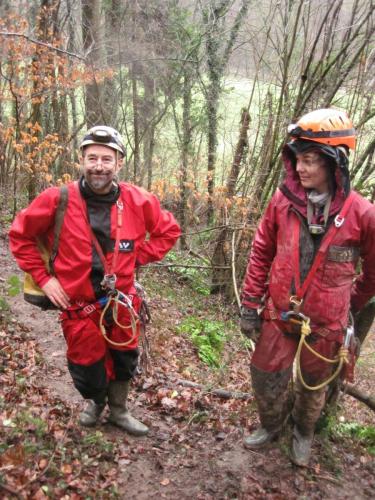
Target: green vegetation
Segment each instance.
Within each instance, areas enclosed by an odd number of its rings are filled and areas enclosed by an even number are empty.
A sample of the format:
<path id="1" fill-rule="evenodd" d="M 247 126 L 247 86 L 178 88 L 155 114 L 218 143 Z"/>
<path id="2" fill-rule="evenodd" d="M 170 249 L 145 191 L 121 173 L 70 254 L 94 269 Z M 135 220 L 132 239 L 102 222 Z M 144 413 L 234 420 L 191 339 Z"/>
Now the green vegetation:
<path id="1" fill-rule="evenodd" d="M 0 314 L 3 313 L 8 312 L 10 308 L 5 298 L 6 297 L 0 296 Z"/>
<path id="2" fill-rule="evenodd" d="M 31 468 L 36 463 L 40 467 L 44 468 L 43 481 L 50 483 L 41 485 L 45 492 L 50 489 L 50 497 L 54 496 L 56 489 L 55 481 L 58 481 L 57 490 L 61 493 L 69 491 L 69 485 L 63 481 L 78 466 L 97 481 L 101 481 L 100 474 L 103 478 L 111 467 L 118 451 L 115 444 L 108 440 L 101 432 L 96 430 L 79 432 L 68 426 L 67 413 L 61 405 L 57 404 L 54 411 L 59 420 L 55 420 L 50 412 L 49 417 L 35 415 L 33 407 L 29 406 L 12 418 L 4 419 L 2 439 L 0 447 L 0 452 L 11 461 L 19 461 Z M 117 498 L 117 494 L 112 485 L 110 494 L 107 489 L 108 498 Z M 84 480 L 81 487 L 88 492 L 90 488 Z"/>
<path id="3" fill-rule="evenodd" d="M 12 326 L 12 333 L 4 318 L 0 316 L 0 369 L 2 381 L 0 400 L 0 452 L 2 464 L 7 464 L 3 474 L 0 473 L 0 483 L 17 492 L 11 498 L 42 498 L 41 491 L 48 498 L 61 498 L 74 496 L 78 498 L 119 498 L 115 482 L 118 473 L 113 473 L 113 465 L 120 454 L 118 441 L 113 442 L 96 429 L 91 430 L 81 429 L 71 423 L 76 420 L 78 408 L 71 408 L 59 399 L 51 397 L 44 388 L 36 386 L 32 376 L 37 370 L 44 368 L 40 353 L 34 349 L 34 343 L 24 337 L 16 322 Z M 17 280 L 11 280 L 3 283 L 3 288 L 17 288 Z M 108 472 L 114 474 L 108 482 Z"/>
<path id="4" fill-rule="evenodd" d="M 370 425 L 368 426 L 360 424 L 357 422 L 339 422 L 333 429 L 333 434 L 334 438 L 349 437 L 357 440 L 366 447 L 369 453 L 375 456 L 375 427 Z"/>
<path id="5" fill-rule="evenodd" d="M 6 299 L 6 296 L 14 296 L 19 294 L 21 290 L 22 285 L 18 276 L 12 274 L 7 280 L 0 288 L 0 315 L 4 315 L 9 313 L 10 307 Z"/>
<path id="6" fill-rule="evenodd" d="M 17 275 L 13 275 L 9 277 L 7 281 L 7 285 L 6 290 L 7 288 L 7 294 L 10 296 L 14 296 L 19 294 L 21 290 L 22 284 L 20 280 Z"/>
<path id="7" fill-rule="evenodd" d="M 334 416 L 330 415 L 331 416 L 323 416 L 318 423 L 322 434 L 335 441 L 342 440 L 343 438 L 352 440 L 364 446 L 371 455 L 375 455 L 375 426 L 369 425 L 364 425 L 357 422 L 339 422 Z"/>
<path id="8" fill-rule="evenodd" d="M 184 281 L 194 290 L 200 294 L 206 296 L 210 296 L 209 275 L 209 269 L 204 269 L 204 263 L 202 266 L 202 261 L 192 256 L 180 255 L 173 251 L 168 253 L 167 262 L 175 265 L 188 266 L 201 266 L 199 267 L 179 267 L 171 268 L 180 281 Z"/>
<path id="9" fill-rule="evenodd" d="M 83 439 L 83 446 L 89 449 L 94 446 L 97 452 L 102 452 L 109 453 L 113 452 L 114 448 L 114 444 L 112 442 L 108 441 L 104 434 L 101 431 L 97 430 L 96 431 L 90 432 L 85 435 Z"/>
<path id="10" fill-rule="evenodd" d="M 221 355 L 225 343 L 228 338 L 224 322 L 198 318 L 196 317 L 189 317 L 176 328 L 180 333 L 184 333 L 189 335 L 192 342 L 197 349 L 199 358 L 208 365 L 212 367 L 220 367 Z"/>

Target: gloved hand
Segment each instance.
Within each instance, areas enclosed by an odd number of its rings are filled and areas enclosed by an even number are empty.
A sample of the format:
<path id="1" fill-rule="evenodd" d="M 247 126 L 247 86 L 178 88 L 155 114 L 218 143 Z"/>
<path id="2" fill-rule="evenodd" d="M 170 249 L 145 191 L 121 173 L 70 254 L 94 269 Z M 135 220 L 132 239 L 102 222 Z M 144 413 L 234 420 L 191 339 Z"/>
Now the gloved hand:
<path id="1" fill-rule="evenodd" d="M 241 312 L 240 327 L 241 331 L 245 336 L 251 340 L 256 343 L 260 337 L 260 333 L 262 321 L 256 309 L 248 308 L 241 306 Z"/>

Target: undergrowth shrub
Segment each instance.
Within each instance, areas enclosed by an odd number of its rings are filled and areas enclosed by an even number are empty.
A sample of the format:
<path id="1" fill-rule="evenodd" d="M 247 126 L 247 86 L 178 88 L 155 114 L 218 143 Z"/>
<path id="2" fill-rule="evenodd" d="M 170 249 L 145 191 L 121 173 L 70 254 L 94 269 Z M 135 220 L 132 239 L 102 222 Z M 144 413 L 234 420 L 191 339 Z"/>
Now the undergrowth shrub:
<path id="1" fill-rule="evenodd" d="M 221 355 L 225 343 L 227 339 L 226 328 L 224 322 L 193 317 L 188 317 L 177 327 L 177 331 L 181 333 L 188 334 L 193 344 L 197 348 L 198 356 L 203 362 L 212 367 L 220 367 Z"/>

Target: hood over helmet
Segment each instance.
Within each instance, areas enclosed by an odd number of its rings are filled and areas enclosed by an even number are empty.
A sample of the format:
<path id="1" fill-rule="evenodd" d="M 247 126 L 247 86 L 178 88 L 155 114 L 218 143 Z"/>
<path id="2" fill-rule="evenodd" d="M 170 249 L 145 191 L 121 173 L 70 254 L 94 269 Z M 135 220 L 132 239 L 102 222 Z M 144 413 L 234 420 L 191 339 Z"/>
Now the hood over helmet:
<path id="1" fill-rule="evenodd" d="M 282 154 L 286 172 L 286 176 L 281 188 L 285 195 L 301 208 L 306 206 L 307 193 L 300 183 L 299 176 L 296 170 L 296 155 L 305 153 L 310 150 L 314 150 L 327 159 L 327 163 L 330 174 L 329 181 L 332 199 L 331 213 L 340 209 L 350 190 L 349 163 L 349 149 L 355 149 L 355 131 L 351 121 L 345 112 L 333 109 L 321 109 L 306 114 L 295 124 L 289 125 L 288 130 L 293 139 L 284 146 Z"/>

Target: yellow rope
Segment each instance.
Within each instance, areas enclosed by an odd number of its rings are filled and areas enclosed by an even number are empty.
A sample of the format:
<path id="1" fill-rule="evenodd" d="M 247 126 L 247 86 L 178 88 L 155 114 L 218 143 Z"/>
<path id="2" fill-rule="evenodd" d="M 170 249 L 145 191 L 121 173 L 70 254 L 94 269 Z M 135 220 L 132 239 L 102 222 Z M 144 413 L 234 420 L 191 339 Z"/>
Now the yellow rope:
<path id="1" fill-rule="evenodd" d="M 114 295 L 116 296 L 111 295 L 101 313 L 99 323 L 100 330 L 102 334 L 106 341 L 112 345 L 119 347 L 124 347 L 128 345 L 133 342 L 136 337 L 137 331 L 137 325 L 139 321 L 139 318 L 135 311 L 130 302 L 126 304 L 122 302 L 119 298 L 118 294 Z M 116 342 L 110 339 L 107 334 L 104 324 L 104 317 L 112 302 L 114 303 L 113 310 L 113 318 L 116 325 L 125 330 L 132 329 L 132 336 L 128 341 L 124 342 Z M 119 304 L 127 308 L 130 314 L 130 325 L 122 325 L 118 320 L 118 306 Z"/>
<path id="2" fill-rule="evenodd" d="M 299 378 L 302 385 L 307 389 L 312 391 L 322 389 L 338 376 L 344 364 L 349 362 L 348 355 L 348 348 L 341 347 L 336 358 L 334 359 L 329 359 L 325 357 L 313 349 L 306 341 L 306 337 L 311 334 L 310 322 L 309 317 L 307 320 L 303 320 L 301 326 L 301 337 L 298 346 L 296 356 L 297 370 L 297 374 Z M 338 363 L 337 369 L 335 371 L 328 379 L 322 382 L 316 386 L 309 386 L 303 378 L 300 359 L 301 359 L 301 352 L 303 346 L 307 347 L 308 349 L 320 359 L 329 363 Z"/>

